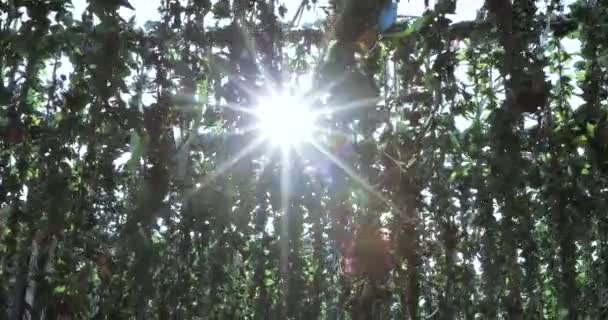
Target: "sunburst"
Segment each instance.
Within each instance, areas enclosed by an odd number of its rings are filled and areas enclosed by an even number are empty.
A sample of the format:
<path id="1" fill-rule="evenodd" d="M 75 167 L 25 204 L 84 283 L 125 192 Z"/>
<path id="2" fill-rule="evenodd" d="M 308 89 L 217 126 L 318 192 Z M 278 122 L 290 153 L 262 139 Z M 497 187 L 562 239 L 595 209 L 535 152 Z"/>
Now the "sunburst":
<path id="1" fill-rule="evenodd" d="M 255 109 L 254 114 L 258 119 L 258 125 L 261 136 L 273 145 L 281 147 L 284 150 L 297 147 L 301 144 L 312 140 L 317 129 L 316 123 L 318 120 L 319 115 L 311 110 L 310 106 L 306 104 L 303 100 L 288 94 L 279 94 L 260 99 L 260 103 Z"/>
<path id="2" fill-rule="evenodd" d="M 306 150 L 315 150 L 329 161 L 333 163 L 371 194 L 395 209 L 386 198 L 352 168 L 325 147 L 325 138 L 340 135 L 347 137 L 347 134 L 332 126 L 324 125 L 333 122 L 342 112 L 353 109 L 376 107 L 379 98 L 358 99 L 346 104 L 323 107 L 322 97 L 346 80 L 343 75 L 334 80 L 324 84 L 323 89 L 300 95 L 294 95 L 275 82 L 273 76 L 258 63 L 258 70 L 267 83 L 265 90 L 255 86 L 250 86 L 243 82 L 236 81 L 236 85 L 250 97 L 257 97 L 248 105 L 225 104 L 224 107 L 240 112 L 248 119 L 255 120 L 245 128 L 237 129 L 240 133 L 258 135 L 250 143 L 219 166 L 204 178 L 199 188 L 204 188 L 221 175 L 228 173 L 233 166 L 261 148 L 268 148 L 270 158 L 278 148 L 280 150 L 281 208 L 282 220 L 280 233 L 281 251 L 280 265 L 282 274 L 287 280 L 289 271 L 288 264 L 289 244 L 288 240 L 289 210 L 291 200 L 292 162 L 299 157 L 306 157 L 303 146 L 311 146 Z M 254 41 L 248 41 L 246 45 L 251 53 L 256 51 Z M 288 293 L 289 281 L 284 281 L 284 294 Z M 245 31 L 245 39 L 252 39 Z M 301 91 L 299 87 L 293 90 Z"/>

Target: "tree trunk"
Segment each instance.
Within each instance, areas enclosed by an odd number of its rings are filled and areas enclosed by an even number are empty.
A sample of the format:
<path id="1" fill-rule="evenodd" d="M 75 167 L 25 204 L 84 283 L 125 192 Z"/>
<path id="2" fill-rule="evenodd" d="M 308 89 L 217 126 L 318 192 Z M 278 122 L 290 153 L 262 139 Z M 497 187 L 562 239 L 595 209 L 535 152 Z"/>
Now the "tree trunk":
<path id="1" fill-rule="evenodd" d="M 20 248 L 21 250 L 16 269 L 17 273 L 13 295 L 12 306 L 10 314 L 10 320 L 22 320 L 26 306 L 26 301 L 25 299 L 28 281 L 29 268 L 30 264 L 30 259 L 32 255 L 31 251 L 26 249 L 31 242 L 32 237 L 31 234 L 27 238 L 22 240 Z"/>
<path id="2" fill-rule="evenodd" d="M 402 223 L 402 232 L 400 244 L 403 256 L 405 257 L 406 268 L 406 291 L 404 295 L 404 301 L 402 301 L 403 314 L 409 319 L 418 319 L 418 309 L 420 290 L 418 278 L 418 268 L 420 263 L 420 259 L 418 251 L 419 246 L 417 224 L 416 220 L 417 216 L 417 200 L 418 190 L 413 181 L 406 181 L 403 186 L 405 214 L 404 220 Z"/>
<path id="3" fill-rule="evenodd" d="M 573 221 L 569 218 L 571 214 L 566 208 L 566 204 L 564 200 L 568 199 L 568 195 L 564 194 L 558 199 L 556 206 L 557 232 L 559 251 L 559 255 L 561 270 L 561 289 L 560 295 L 562 306 L 566 307 L 568 311 L 567 317 L 563 319 L 575 320 L 578 319 L 577 314 L 577 296 L 576 273 L 576 249 L 571 228 Z"/>

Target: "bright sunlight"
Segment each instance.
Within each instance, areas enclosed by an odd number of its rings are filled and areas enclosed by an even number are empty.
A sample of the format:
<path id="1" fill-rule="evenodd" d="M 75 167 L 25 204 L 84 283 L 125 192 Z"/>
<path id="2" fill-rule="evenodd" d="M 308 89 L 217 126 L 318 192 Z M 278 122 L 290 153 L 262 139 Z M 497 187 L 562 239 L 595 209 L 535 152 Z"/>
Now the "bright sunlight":
<path id="1" fill-rule="evenodd" d="M 310 110 L 306 103 L 295 97 L 286 94 L 284 95 L 278 95 L 260 99 L 260 103 L 256 109 L 255 114 L 259 119 L 259 129 L 264 139 L 268 140 L 272 144 L 284 148 L 295 147 L 302 143 L 310 141 L 315 130 L 316 115 Z"/>

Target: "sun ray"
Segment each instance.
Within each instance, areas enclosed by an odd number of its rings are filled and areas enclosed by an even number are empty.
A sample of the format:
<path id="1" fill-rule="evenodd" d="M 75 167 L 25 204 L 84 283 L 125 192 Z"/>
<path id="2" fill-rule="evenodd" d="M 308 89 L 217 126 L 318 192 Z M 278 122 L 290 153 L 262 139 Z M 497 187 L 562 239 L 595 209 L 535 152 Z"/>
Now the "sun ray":
<path id="1" fill-rule="evenodd" d="M 258 87 L 249 85 L 245 80 L 241 78 L 239 74 L 231 71 L 224 67 L 220 64 L 218 64 L 219 71 L 224 74 L 228 75 L 228 81 L 235 85 L 239 89 L 245 92 L 247 97 L 256 97 L 261 95 Z M 277 94 L 276 90 L 275 90 L 277 82 L 270 77 L 268 72 L 265 71 L 256 60 L 255 64 L 257 68 L 262 68 L 262 70 L 259 70 L 263 77 L 272 84 L 265 86 L 264 90 L 270 91 L 273 94 Z M 252 111 L 234 104 L 230 104 L 222 107 L 227 107 L 237 111 L 251 113 Z M 246 41 L 246 45 L 248 50 L 255 56 L 255 49 L 254 45 L 252 41 Z M 242 31 L 245 38 L 249 38 L 246 31 Z"/>
<path id="2" fill-rule="evenodd" d="M 226 136 L 240 136 L 252 133 L 260 129 L 258 125 L 250 125 L 250 126 L 228 130 L 225 131 Z"/>
<path id="3" fill-rule="evenodd" d="M 263 63 L 259 63 L 257 57 L 257 47 L 254 38 L 245 25 L 243 24 L 240 29 L 242 37 L 245 40 L 244 43 L 248 51 L 253 55 L 253 59 L 258 70 L 264 79 L 271 83 L 267 87 L 270 91 L 280 87 L 279 83 L 265 67 Z M 272 94 L 276 94 L 276 92 L 271 92 Z"/>
<path id="4" fill-rule="evenodd" d="M 310 104 L 328 94 L 338 85 L 342 83 L 346 78 L 347 74 L 346 73 L 327 83 L 324 83 L 322 88 L 317 87 L 310 91 L 302 95 L 303 102 Z"/>
<path id="5" fill-rule="evenodd" d="M 260 174 L 256 179 L 259 181 L 265 173 L 270 164 L 273 163 L 274 158 L 276 154 L 275 150 L 277 150 L 274 148 L 269 148 L 268 153 L 260 160 L 261 164 L 258 170 L 259 170 Z"/>
<path id="6" fill-rule="evenodd" d="M 283 280 L 283 289 L 284 299 L 287 299 L 286 295 L 289 291 L 289 227 L 290 188 L 290 154 L 290 150 L 283 149 L 281 153 L 281 172 L 280 176 L 281 200 L 281 209 L 282 213 L 280 238 L 281 240 L 280 244 L 281 252 L 280 257 L 281 273 Z"/>
<path id="7" fill-rule="evenodd" d="M 219 167 L 217 168 L 208 175 L 201 179 L 197 186 L 186 193 L 181 199 L 182 202 L 188 201 L 191 198 L 197 194 L 197 192 L 205 188 L 212 182 L 231 168 L 243 158 L 247 156 L 263 143 L 265 139 L 262 137 L 258 137 L 230 159 Z"/>
<path id="8" fill-rule="evenodd" d="M 392 202 L 378 191 L 363 178 L 356 173 L 354 169 L 351 168 L 346 164 L 335 156 L 328 150 L 324 147 L 314 141 L 309 142 L 320 152 L 324 155 L 358 183 L 367 191 L 376 197 L 384 203 L 390 208 L 400 213 L 400 210 Z"/>
<path id="9" fill-rule="evenodd" d="M 196 189 L 201 189 L 207 186 L 217 178 L 223 174 L 231 168 L 243 158 L 250 154 L 255 149 L 263 143 L 265 139 L 263 137 L 259 137 L 249 144 L 226 162 L 221 165 L 200 181 L 200 186 Z"/>
<path id="10" fill-rule="evenodd" d="M 347 132 L 333 128 L 326 128 L 319 126 L 315 126 L 314 130 L 315 133 L 319 133 L 324 134 L 331 136 L 339 136 L 343 138 L 348 139 L 352 137 L 352 133 Z"/>
<path id="11" fill-rule="evenodd" d="M 373 106 L 375 107 L 380 100 L 376 97 L 375 98 L 371 98 L 356 100 L 344 105 L 340 105 L 322 110 L 318 111 L 322 115 L 339 113 L 339 112 L 368 107 Z"/>
<path id="12" fill-rule="evenodd" d="M 255 90 L 251 88 L 244 84 L 246 81 L 240 78 L 240 74 L 227 69 L 221 64 L 219 63 L 214 65 L 214 67 L 218 68 L 219 73 L 227 75 L 227 80 L 235 85 L 240 89 L 244 91 L 248 97 L 253 97 L 257 94 Z"/>
<path id="13" fill-rule="evenodd" d="M 246 113 L 251 115 L 255 115 L 255 114 L 254 110 L 240 106 L 236 104 L 231 103 L 227 103 L 219 106 L 222 108 L 226 108 L 235 111 Z"/>

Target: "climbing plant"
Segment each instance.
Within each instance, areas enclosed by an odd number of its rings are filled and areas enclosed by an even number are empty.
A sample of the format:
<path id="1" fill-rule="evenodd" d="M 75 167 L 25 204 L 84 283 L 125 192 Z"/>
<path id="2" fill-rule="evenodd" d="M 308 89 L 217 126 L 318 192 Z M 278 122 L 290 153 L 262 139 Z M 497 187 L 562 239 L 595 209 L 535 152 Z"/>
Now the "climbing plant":
<path id="1" fill-rule="evenodd" d="M 588 0 L 481 0 L 474 19 L 461 21 L 455 14 L 468 0 L 293 0 L 159 0 L 158 19 L 143 24 L 123 12 L 139 12 L 148 1 L 92 0 L 77 14 L 71 0 L 9 0 L 0 2 L 0 319 L 603 319 L 608 317 L 608 47 L 608 3 Z M 413 5 L 425 6 L 421 16 L 400 15 Z"/>

